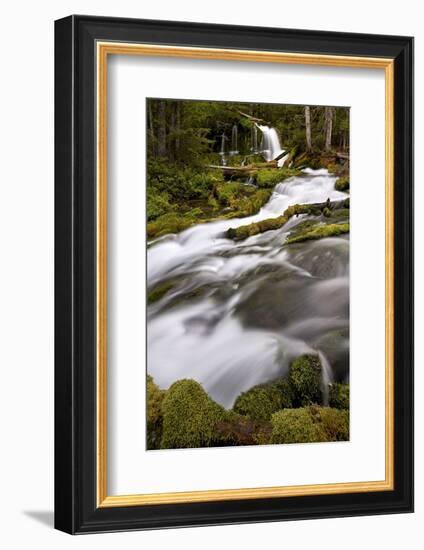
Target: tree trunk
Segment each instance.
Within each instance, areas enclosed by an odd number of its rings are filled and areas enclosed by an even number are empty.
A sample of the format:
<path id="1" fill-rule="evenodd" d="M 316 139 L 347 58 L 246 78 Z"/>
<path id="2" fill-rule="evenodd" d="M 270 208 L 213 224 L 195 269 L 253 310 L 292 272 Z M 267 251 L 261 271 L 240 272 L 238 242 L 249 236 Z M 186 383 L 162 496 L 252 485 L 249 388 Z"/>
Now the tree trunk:
<path id="1" fill-rule="evenodd" d="M 334 109 L 331 107 L 325 107 L 325 122 L 324 126 L 325 138 L 325 150 L 330 152 L 331 148 L 332 134 L 333 121 Z"/>
<path id="2" fill-rule="evenodd" d="M 160 100 L 158 110 L 158 156 L 166 157 L 167 150 L 166 143 L 166 103 Z"/>
<path id="3" fill-rule="evenodd" d="M 152 108 L 152 101 L 148 99 L 148 112 L 149 126 L 149 130 L 151 142 L 151 148 L 154 154 L 155 150 L 155 143 L 154 126 Z"/>
<path id="4" fill-rule="evenodd" d="M 181 120 L 181 103 L 179 100 L 176 104 L 176 131 L 177 131 L 175 143 L 176 151 L 176 156 L 179 157 L 180 141 Z"/>
<path id="5" fill-rule="evenodd" d="M 176 156 L 175 136 L 176 134 L 176 114 L 177 104 L 174 102 L 171 103 L 171 108 L 170 123 L 168 137 L 168 155 L 171 160 L 175 160 Z"/>
<path id="6" fill-rule="evenodd" d="M 309 152 L 312 148 L 311 126 L 311 124 L 310 107 L 306 105 L 304 109 L 305 113 L 305 119 L 306 137 L 306 141 L 307 149 Z"/>

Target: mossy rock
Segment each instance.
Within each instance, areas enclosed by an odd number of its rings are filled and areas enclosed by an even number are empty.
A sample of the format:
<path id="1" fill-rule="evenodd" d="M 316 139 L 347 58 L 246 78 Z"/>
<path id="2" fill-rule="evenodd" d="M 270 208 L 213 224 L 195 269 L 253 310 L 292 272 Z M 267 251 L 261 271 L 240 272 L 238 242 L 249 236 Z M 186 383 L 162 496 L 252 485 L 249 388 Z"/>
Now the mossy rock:
<path id="1" fill-rule="evenodd" d="M 344 192 L 349 191 L 350 185 L 349 177 L 345 176 L 342 176 L 337 179 L 335 184 L 335 188 L 336 190 Z"/>
<path id="2" fill-rule="evenodd" d="M 334 382 L 340 383 L 346 381 L 349 374 L 349 330 L 347 326 L 342 328 L 336 328 L 317 336 L 311 343 L 312 346 L 324 354 L 332 368 L 334 378 Z"/>
<path id="3" fill-rule="evenodd" d="M 216 433 L 215 428 L 218 422 L 223 422 L 228 418 L 225 409 L 212 400 L 198 382 L 188 379 L 184 379 L 173 383 L 167 392 L 162 404 L 163 420 L 163 431 L 161 443 L 161 448 L 165 449 L 174 448 L 193 448 L 213 446 L 216 442 Z"/>
<path id="4" fill-rule="evenodd" d="M 336 441 L 349 441 L 349 411 L 328 407 L 311 407 L 310 410 L 317 424 L 317 429 L 320 433 L 319 437 L 321 441 L 327 441 L 331 442 Z"/>
<path id="5" fill-rule="evenodd" d="M 282 379 L 273 383 L 257 385 L 247 391 L 240 394 L 235 401 L 233 409 L 236 413 L 247 416 L 250 420 L 267 421 L 271 418 L 272 414 L 278 410 L 292 406 L 292 390 L 287 380 Z"/>
<path id="6" fill-rule="evenodd" d="M 259 187 L 272 187 L 288 178 L 289 177 L 298 176 L 301 172 L 297 169 L 285 167 L 278 168 L 262 169 L 258 170 L 255 176 L 256 182 Z"/>
<path id="7" fill-rule="evenodd" d="M 311 406 L 293 409 L 285 409 L 274 413 L 271 419 L 272 428 L 270 442 L 274 444 L 304 443 L 344 441 L 349 440 L 349 416 L 347 411 L 335 409 L 328 407 Z"/>
<path id="8" fill-rule="evenodd" d="M 298 408 L 296 409 L 284 409 L 273 414 L 271 421 L 272 425 L 272 429 L 270 441 L 271 444 L 302 443 L 315 442 L 320 441 L 320 434 L 317 429 L 312 416 L 308 408 Z"/>
<path id="9" fill-rule="evenodd" d="M 290 364 L 289 371 L 289 375 L 288 379 L 293 392 L 293 400 L 295 406 L 302 407 L 313 403 L 318 404 L 322 404 L 322 367 L 318 355 L 307 354 L 299 357 Z"/>
<path id="10" fill-rule="evenodd" d="M 177 233 L 182 231 L 190 227 L 196 223 L 198 223 L 198 219 L 189 215 L 173 212 L 162 215 L 153 221 L 147 224 L 147 234 L 148 238 L 157 238 L 166 234 Z"/>
<path id="11" fill-rule="evenodd" d="M 230 228 L 227 232 L 227 237 L 236 241 L 245 239 L 251 236 L 271 230 L 275 230 L 281 228 L 289 221 L 291 217 L 300 215 L 301 214 L 314 215 L 316 216 L 321 215 L 321 210 L 316 207 L 317 206 L 306 204 L 297 204 L 289 206 L 284 212 L 283 215 L 275 218 L 270 218 L 235 228 Z"/>
<path id="12" fill-rule="evenodd" d="M 271 423 L 264 421 L 257 421 L 230 411 L 227 415 L 226 419 L 217 423 L 214 430 L 215 432 L 213 446 L 236 446 L 249 445 L 268 444 L 270 439 L 271 431 Z"/>
<path id="13" fill-rule="evenodd" d="M 147 379 L 147 449 L 159 449 L 162 435 L 162 427 L 163 423 L 162 410 L 162 405 L 166 392 L 166 391 L 160 389 L 154 382 L 152 377 L 148 374 Z"/>
<path id="14" fill-rule="evenodd" d="M 173 287 L 174 286 L 172 282 L 166 282 L 161 284 L 154 287 L 154 289 L 149 292 L 148 291 L 147 300 L 148 304 L 152 304 L 158 301 L 168 293 Z"/>
<path id="15" fill-rule="evenodd" d="M 329 385 L 329 405 L 334 408 L 341 409 L 349 409 L 350 398 L 349 391 L 349 384 L 334 383 Z"/>
<path id="16" fill-rule="evenodd" d="M 291 244 L 310 240 L 314 240 L 342 235 L 343 234 L 349 233 L 350 227 L 350 223 L 337 223 L 333 224 L 324 224 L 311 228 L 294 236 L 286 238 L 286 244 Z"/>

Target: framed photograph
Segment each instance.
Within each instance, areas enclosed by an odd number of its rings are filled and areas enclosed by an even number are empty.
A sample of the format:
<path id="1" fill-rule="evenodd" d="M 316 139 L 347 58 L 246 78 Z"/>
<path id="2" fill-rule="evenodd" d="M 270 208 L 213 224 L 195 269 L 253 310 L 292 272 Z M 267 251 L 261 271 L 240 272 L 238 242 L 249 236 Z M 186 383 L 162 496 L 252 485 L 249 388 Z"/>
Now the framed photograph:
<path id="1" fill-rule="evenodd" d="M 413 38 L 403 37 L 76 16 L 70 16 L 55 23 L 55 513 L 55 527 L 72 534 L 125 530 L 407 512 L 413 511 Z"/>

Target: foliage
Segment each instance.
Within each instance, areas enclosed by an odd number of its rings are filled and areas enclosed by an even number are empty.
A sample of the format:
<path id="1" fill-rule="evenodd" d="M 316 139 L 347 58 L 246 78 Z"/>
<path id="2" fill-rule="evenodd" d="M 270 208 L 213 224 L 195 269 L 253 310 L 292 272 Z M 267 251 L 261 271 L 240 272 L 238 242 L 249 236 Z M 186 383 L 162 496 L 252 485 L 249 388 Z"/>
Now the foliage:
<path id="1" fill-rule="evenodd" d="M 253 420 L 266 421 L 270 419 L 272 414 L 278 410 L 292 406 L 292 400 L 291 389 L 286 379 L 282 379 L 273 383 L 257 385 L 242 393 L 236 399 L 233 410 L 238 413 L 246 416 Z"/>
<path id="2" fill-rule="evenodd" d="M 225 409 L 213 401 L 197 381 L 186 379 L 174 382 L 167 392 L 162 405 L 163 417 L 163 431 L 161 443 L 161 448 L 193 448 L 213 445 L 215 432 L 214 428 L 218 422 L 225 420 L 226 414 Z"/>
<path id="3" fill-rule="evenodd" d="M 350 396 L 349 393 L 349 384 L 333 383 L 329 387 L 329 406 L 339 409 L 349 409 Z"/>
<path id="4" fill-rule="evenodd" d="M 148 188 L 147 193 L 147 221 L 153 220 L 160 216 L 169 212 L 174 208 L 169 202 L 169 197 L 168 193 L 164 192 L 155 192 L 150 188 Z"/>
<path id="5" fill-rule="evenodd" d="M 304 406 L 314 403 L 318 404 L 322 403 L 322 369 L 320 360 L 318 355 L 306 354 L 295 359 L 290 366 L 288 379 L 293 391 L 294 403 L 297 406 Z"/>
<path id="6" fill-rule="evenodd" d="M 154 382 L 152 377 L 148 374 L 147 379 L 147 449 L 156 449 L 160 448 L 160 443 L 162 435 L 162 405 L 166 392 L 160 389 Z"/>

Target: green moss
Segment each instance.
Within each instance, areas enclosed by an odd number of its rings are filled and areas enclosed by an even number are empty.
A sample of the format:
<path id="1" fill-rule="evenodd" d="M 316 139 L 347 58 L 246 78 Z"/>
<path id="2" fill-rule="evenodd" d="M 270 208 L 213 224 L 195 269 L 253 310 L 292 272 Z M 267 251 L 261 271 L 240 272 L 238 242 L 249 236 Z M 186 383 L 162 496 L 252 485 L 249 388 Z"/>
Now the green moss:
<path id="1" fill-rule="evenodd" d="M 331 213 L 331 218 L 340 220 L 344 218 L 349 220 L 350 212 L 349 208 L 339 208 L 341 209 L 332 210 Z"/>
<path id="2" fill-rule="evenodd" d="M 272 425 L 272 431 L 270 441 L 272 444 L 303 443 L 314 442 L 319 441 L 320 434 L 317 430 L 313 419 L 308 408 L 299 408 L 295 409 L 287 409 L 276 412 L 272 417 L 271 421 Z"/>
<path id="3" fill-rule="evenodd" d="M 288 207 L 282 216 L 267 219 L 247 225 L 236 228 L 230 228 L 227 232 L 228 237 L 234 240 L 242 240 L 248 237 L 271 230 L 275 230 L 280 228 L 287 223 L 292 216 L 301 214 L 314 215 L 321 215 L 321 210 L 311 205 L 306 204 L 302 205 L 297 204 Z"/>
<path id="4" fill-rule="evenodd" d="M 271 422 L 253 420 L 248 417 L 236 414 L 236 413 L 229 411 L 225 419 L 217 423 L 214 429 L 215 432 L 213 446 L 220 446 L 255 445 L 262 444 L 268 444 L 271 433 Z"/>
<path id="5" fill-rule="evenodd" d="M 203 204 L 202 208 L 198 206 L 187 210 L 188 205 L 181 206 L 179 211 L 172 211 L 158 217 L 153 221 L 148 222 L 147 227 L 147 236 L 151 239 L 160 237 L 169 234 L 180 232 L 196 224 L 223 219 L 227 219 L 245 217 L 253 215 L 257 213 L 263 205 L 267 203 L 272 193 L 271 189 L 257 189 L 242 183 L 232 182 L 217 185 L 214 192 Z M 228 213 L 223 209 L 230 210 Z"/>
<path id="6" fill-rule="evenodd" d="M 147 379 L 147 449 L 156 449 L 160 448 L 160 443 L 162 435 L 162 426 L 163 422 L 162 411 L 162 405 L 166 392 L 158 387 L 154 382 L 152 377 L 148 374 Z"/>
<path id="7" fill-rule="evenodd" d="M 198 222 L 196 218 L 172 212 L 159 217 L 155 221 L 147 223 L 147 236 L 150 238 L 156 238 L 171 233 L 177 233 L 188 228 Z"/>
<path id="8" fill-rule="evenodd" d="M 215 191 L 215 195 L 218 201 L 222 206 L 231 208 L 233 211 L 232 215 L 235 217 L 244 217 L 252 215 L 258 212 L 261 207 L 268 201 L 273 191 L 266 189 L 257 189 L 253 186 L 250 186 L 243 183 L 233 182 L 229 182 L 218 186 Z"/>
<path id="9" fill-rule="evenodd" d="M 173 287 L 173 283 L 169 282 L 167 282 L 155 287 L 153 290 L 148 293 L 147 300 L 148 304 L 150 304 L 154 303 L 158 301 L 168 293 Z"/>
<path id="10" fill-rule="evenodd" d="M 321 434 L 320 436 L 322 441 L 349 441 L 349 412 L 346 410 L 340 410 L 335 408 L 325 407 L 321 408 L 317 407 L 316 415 L 319 420 L 317 428 Z"/>
<path id="11" fill-rule="evenodd" d="M 226 420 L 226 413 L 225 409 L 213 401 L 197 381 L 186 379 L 174 382 L 167 392 L 162 404 L 163 418 L 163 431 L 161 443 L 161 448 L 193 448 L 209 446 L 213 445 L 216 435 L 215 428 L 218 422 Z"/>
<path id="12" fill-rule="evenodd" d="M 337 178 L 335 185 L 336 190 L 344 192 L 349 190 L 350 183 L 349 178 L 350 177 L 344 176 Z"/>
<path id="13" fill-rule="evenodd" d="M 169 202 L 169 196 L 165 191 L 161 192 L 155 192 L 149 188 L 147 194 L 147 220 L 151 221 L 173 210 L 173 206 Z"/>
<path id="14" fill-rule="evenodd" d="M 321 363 L 317 355 L 307 354 L 299 357 L 292 362 L 289 368 L 289 374 L 288 379 L 292 389 L 294 405 L 300 407 L 314 403 L 318 404 L 322 403 L 322 370 Z"/>
<path id="15" fill-rule="evenodd" d="M 344 223 L 340 224 L 335 224 L 321 225 L 306 231 L 306 232 L 297 235 L 286 239 L 286 244 L 290 244 L 310 240 L 314 240 L 328 237 L 337 236 L 344 234 L 349 232 L 349 223 Z"/>
<path id="16" fill-rule="evenodd" d="M 282 379 L 274 383 L 257 385 L 242 393 L 236 399 L 233 409 L 237 413 L 247 416 L 250 420 L 268 421 L 273 413 L 281 409 L 292 406 L 292 401 L 291 388 L 287 380 Z"/>
<path id="17" fill-rule="evenodd" d="M 349 417 L 347 411 L 344 411 L 327 407 L 310 406 L 301 408 L 281 410 L 273 414 L 271 419 L 272 429 L 270 442 L 276 444 L 345 441 L 349 440 Z"/>
<path id="18" fill-rule="evenodd" d="M 350 399 L 349 390 L 349 384 L 334 383 L 329 386 L 329 406 L 339 409 L 349 409 L 349 403 Z"/>
<path id="19" fill-rule="evenodd" d="M 258 170 L 255 177 L 257 185 L 260 187 L 272 187 L 281 182 L 288 177 L 297 176 L 301 173 L 298 169 L 285 167 L 281 168 L 262 169 Z"/>

